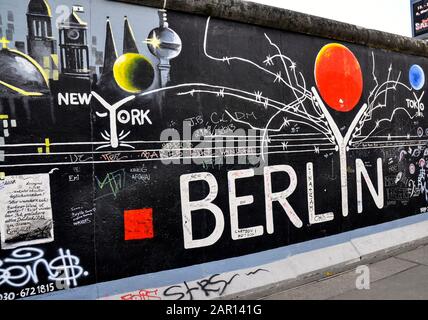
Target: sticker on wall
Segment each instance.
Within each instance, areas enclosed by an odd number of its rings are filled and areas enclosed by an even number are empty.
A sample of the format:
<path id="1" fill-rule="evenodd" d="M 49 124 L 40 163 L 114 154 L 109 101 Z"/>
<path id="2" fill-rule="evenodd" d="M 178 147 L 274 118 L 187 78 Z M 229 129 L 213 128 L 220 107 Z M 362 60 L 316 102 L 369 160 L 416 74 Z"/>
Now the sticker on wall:
<path id="1" fill-rule="evenodd" d="M 359 62 L 352 52 L 346 47 L 337 43 L 331 43 L 323 47 L 318 53 L 315 64 L 315 76 L 316 84 L 324 101 L 334 110 L 342 112 L 347 112 L 353 110 L 361 98 L 363 86 L 363 77 Z"/>

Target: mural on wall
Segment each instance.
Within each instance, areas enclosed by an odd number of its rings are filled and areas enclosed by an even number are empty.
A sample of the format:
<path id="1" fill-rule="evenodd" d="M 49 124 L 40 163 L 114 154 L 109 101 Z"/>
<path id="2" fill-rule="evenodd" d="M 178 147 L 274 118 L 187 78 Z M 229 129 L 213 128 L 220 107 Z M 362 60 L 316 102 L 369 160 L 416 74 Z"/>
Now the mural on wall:
<path id="1" fill-rule="evenodd" d="M 0 133 L 0 289 L 2 299 L 23 298 L 33 295 L 121 279 L 254 253 L 339 233 L 412 215 L 427 212 L 428 192 L 426 184 L 428 124 L 425 119 L 425 72 L 428 62 L 425 58 L 215 19 L 101 0 L 81 0 L 79 4 L 63 4 L 56 0 L 31 0 L 19 5 L 7 0 L 0 4 L 1 18 L 15 16 L 14 24 L 0 25 L 0 123 L 3 127 Z M 200 293 L 200 298 L 225 295 L 230 284 L 261 275 L 269 270 L 255 268 L 247 273 L 233 273 L 224 278 L 217 274 L 194 282 L 191 290 L 186 283 L 111 295 L 121 299 L 184 299 Z"/>

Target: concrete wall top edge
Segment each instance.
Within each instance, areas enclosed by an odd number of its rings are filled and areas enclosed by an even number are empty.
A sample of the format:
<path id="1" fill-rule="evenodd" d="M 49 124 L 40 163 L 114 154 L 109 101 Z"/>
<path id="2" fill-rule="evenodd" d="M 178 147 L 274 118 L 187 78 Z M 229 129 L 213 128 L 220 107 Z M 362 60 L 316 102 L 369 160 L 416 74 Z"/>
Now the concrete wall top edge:
<path id="1" fill-rule="evenodd" d="M 354 25 L 306 14 L 285 9 L 269 6 L 247 1 L 237 0 L 166 0 L 165 9 L 188 13 L 203 15 L 239 22 L 257 25 L 336 40 L 382 49 L 413 55 L 428 57 L 428 44 L 424 41 L 371 29 L 368 29 Z M 164 0 L 108 0 L 110 1 L 123 2 L 159 8 L 164 7 Z"/>

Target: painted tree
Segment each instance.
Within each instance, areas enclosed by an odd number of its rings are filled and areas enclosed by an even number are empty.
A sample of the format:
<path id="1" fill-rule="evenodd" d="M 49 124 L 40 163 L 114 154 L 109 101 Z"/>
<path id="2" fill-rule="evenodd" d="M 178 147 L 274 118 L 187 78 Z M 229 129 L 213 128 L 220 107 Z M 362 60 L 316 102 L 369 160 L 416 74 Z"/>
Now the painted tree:
<path id="1" fill-rule="evenodd" d="M 336 111 L 345 112 L 352 111 L 360 102 L 363 89 L 363 82 L 362 73 L 358 60 L 350 50 L 343 45 L 335 43 L 326 45 L 320 50 L 315 63 L 315 73 L 316 85 L 309 90 L 302 72 L 297 71 L 297 63 L 282 53 L 281 49 L 265 34 L 266 39 L 270 47 L 274 50 L 274 54 L 266 56 L 265 60 L 257 62 L 241 57 L 215 57 L 209 53 L 207 44 L 210 18 L 207 19 L 203 48 L 206 56 L 210 59 L 224 63 L 244 63 L 261 71 L 264 75 L 272 78 L 272 82 L 286 91 L 285 95 L 290 101 L 280 101 L 264 96 L 261 89 L 254 92 L 250 92 L 234 88 L 201 84 L 187 84 L 193 88 L 179 93 L 179 95 L 212 94 L 220 98 L 228 96 L 258 104 L 264 110 L 272 112 L 267 122 L 263 124 L 239 120 L 226 110 L 225 111 L 233 121 L 262 132 L 261 149 L 261 154 L 263 158 L 270 153 L 269 149 L 278 133 L 286 131 L 292 124 L 299 124 L 323 136 L 329 142 L 323 143 L 312 141 L 313 152 L 336 150 L 339 154 L 342 203 L 342 216 L 348 216 L 347 153 L 351 147 L 357 146 L 375 134 L 383 123 L 390 123 L 396 115 L 402 112 L 411 119 L 423 116 L 421 108 L 409 110 L 404 107 L 388 105 L 388 95 L 395 93 L 400 86 L 413 95 L 419 104 L 423 95 L 417 97 L 415 91 L 423 86 L 424 76 L 422 69 L 417 69 L 414 84 L 411 88 L 401 81 L 401 72 L 393 79 L 393 70 L 391 65 L 385 80 L 381 83 L 375 73 L 375 58 L 372 52 L 374 88 L 370 92 L 366 102 L 361 105 L 352 121 L 343 135 L 325 104 Z M 292 152 L 288 147 L 288 143 L 282 142 L 283 153 Z M 334 148 L 319 148 L 326 145 Z M 383 200 L 377 205 L 383 207 Z M 311 137 L 308 141 L 315 138 Z"/>

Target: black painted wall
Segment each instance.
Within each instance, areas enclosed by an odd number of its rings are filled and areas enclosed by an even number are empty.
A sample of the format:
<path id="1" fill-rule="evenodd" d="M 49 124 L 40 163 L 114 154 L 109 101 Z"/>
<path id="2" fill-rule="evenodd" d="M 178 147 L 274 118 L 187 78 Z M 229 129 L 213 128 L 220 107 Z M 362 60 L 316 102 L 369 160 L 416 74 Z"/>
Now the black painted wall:
<path id="1" fill-rule="evenodd" d="M 425 212 L 427 205 L 425 185 L 427 124 L 424 110 L 426 85 L 417 86 L 428 67 L 427 58 L 240 23 L 169 11 L 168 24 L 182 40 L 181 53 L 170 61 L 169 82 L 160 86 L 159 59 L 155 54 L 146 56 L 155 76 L 149 72 L 125 74 L 137 86 L 149 79 L 154 83 L 132 93 L 121 89 L 119 76 L 108 73 L 110 85 L 98 81 L 101 74 L 91 74 L 91 79 L 69 78 L 60 74 L 59 80 L 50 79 L 50 93 L 40 96 L 25 97 L 9 87 L 1 86 L 1 113 L 17 120 L 17 127 L 10 128 L 10 135 L 0 147 L 6 157 L 0 163 L 0 171 L 5 173 L 2 199 L 6 199 L 8 176 L 49 175 L 54 241 L 20 246 L 21 239 L 16 241 L 17 249 L 0 249 L 0 293 L 19 293 L 24 288 L 61 281 L 58 271 L 65 264 L 59 260 L 47 267 L 41 260 L 49 262 L 61 255 L 59 249 L 68 250 L 79 259 L 69 271 L 78 271 L 77 265 L 88 273 L 69 277 L 72 286 L 81 286 L 249 254 L 344 232 Z M 323 47 L 332 43 L 342 44 L 354 55 L 360 66 L 363 80 L 362 94 L 352 111 L 338 112 L 321 99 L 343 137 L 363 106 L 368 105 L 363 129 L 353 131 L 357 135 L 346 154 L 347 164 L 346 171 L 348 216 L 343 216 L 340 161 L 335 141 L 329 143 L 332 129 L 327 126 L 325 113 L 312 103 L 317 100 L 311 88 L 319 92 L 314 74 L 317 57 Z M 185 249 L 184 233 L 189 231 L 183 225 L 181 176 L 195 173 L 210 173 L 218 183 L 218 194 L 212 202 L 221 209 L 225 227 L 216 243 Z M 255 164 L 244 156 L 245 163 L 237 164 L 238 158 L 230 155 L 204 158 L 232 163 L 197 164 L 191 159 L 184 163 L 186 143 L 191 137 L 182 136 L 188 123 L 192 133 L 203 128 L 207 137 L 217 129 L 223 130 L 222 137 L 231 135 L 235 129 L 245 129 L 246 135 L 238 139 L 256 141 L 255 147 L 244 152 L 254 153 Z M 123 145 L 116 148 L 100 135 L 109 133 L 109 117 L 99 116 L 106 110 L 93 95 L 89 105 L 58 105 L 58 95 L 72 92 L 89 94 L 92 90 L 112 104 L 135 93 L 135 98 L 118 110 L 141 110 L 147 114 L 143 124 L 122 123 L 116 118 L 119 134 L 123 129 Z M 296 171 L 297 187 L 286 199 L 302 222 L 302 227 L 295 227 L 278 201 L 273 202 L 273 233 L 267 233 L 265 176 L 262 169 L 286 164 Z M 228 183 L 228 171 L 255 169 L 255 177 L 236 179 L 236 197 L 253 195 L 253 204 L 238 206 L 239 228 L 262 226 L 264 235 L 236 240 L 231 239 L 230 205 L 231 187 Z M 205 239 L 213 232 L 216 223 L 211 210 L 192 211 L 192 234 L 194 239 Z M 362 182 L 362 212 L 358 213 L 356 159 L 361 160 L 376 191 L 384 190 L 383 205 L 379 209 L 363 177 Z M 310 224 L 308 208 L 307 163 L 313 163 L 315 214 L 333 212 L 334 220 Z M 213 190 L 205 180 L 190 183 L 190 202 L 203 199 Z M 272 191 L 285 191 L 295 180 L 285 172 L 272 173 Z M 331 82 L 350 79 L 342 74 L 348 66 L 338 61 Z M 168 142 L 160 135 L 167 129 L 176 129 L 180 141 Z M 38 249 L 43 255 L 26 262 L 22 255 L 29 247 Z M 7 70 L 16 66 L 1 65 L 0 81 L 13 82 Z M 289 106 L 296 98 L 296 90 L 307 92 L 303 103 Z M 31 273 L 11 266 L 31 266 L 38 279 L 25 278 Z M 125 212 L 145 218 L 136 223 L 128 221 Z M 379 158 L 382 165 L 383 186 L 377 184 Z M 260 147 L 265 127 L 270 129 L 265 147 Z M 242 154 L 236 142 L 227 151 Z M 418 73 L 409 75 L 409 71 L 413 65 L 421 66 Z M 139 47 L 146 36 L 135 32 Z M 137 7 L 123 4 L 123 14 Z M 169 157 L 177 158 L 178 164 L 165 164 Z M 176 41 L 164 50 L 178 50 Z M 50 140 L 50 151 L 46 151 L 45 138 Z M 297 116 L 307 110 L 307 120 Z M 281 50 L 284 61 L 274 57 Z M 198 141 L 192 141 L 191 148 L 198 148 Z M 378 99 L 373 100 L 373 92 L 379 93 Z M 350 82 L 344 89 L 353 91 Z M 130 234 L 140 239 L 127 240 Z M 262 129 L 249 133 L 250 127 Z M 76 219 L 77 211 L 85 217 Z M 90 21 L 101 25 L 106 21 Z M 131 232 L 125 222 L 132 224 Z M 230 116 L 243 117 L 238 121 Z M 414 100 L 420 100 L 414 109 Z M 376 108 L 369 117 L 370 108 Z M 45 148 L 39 153 L 37 147 Z"/>

